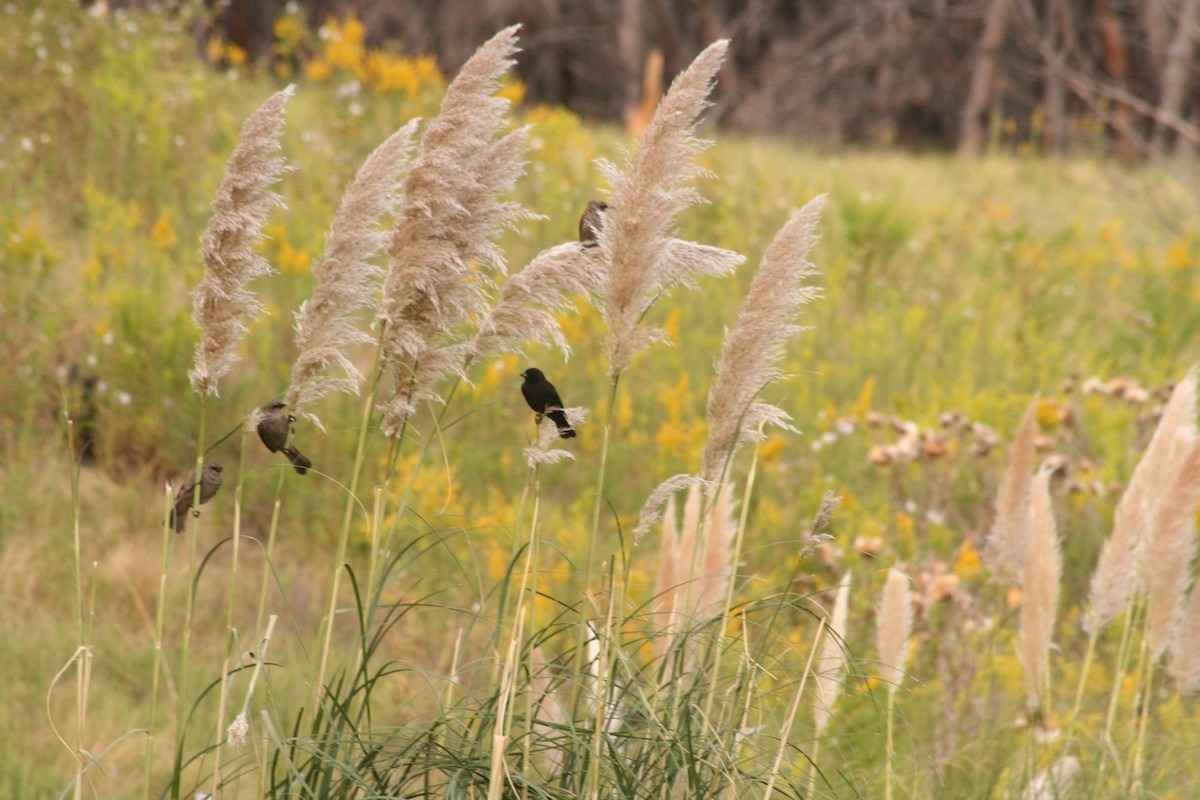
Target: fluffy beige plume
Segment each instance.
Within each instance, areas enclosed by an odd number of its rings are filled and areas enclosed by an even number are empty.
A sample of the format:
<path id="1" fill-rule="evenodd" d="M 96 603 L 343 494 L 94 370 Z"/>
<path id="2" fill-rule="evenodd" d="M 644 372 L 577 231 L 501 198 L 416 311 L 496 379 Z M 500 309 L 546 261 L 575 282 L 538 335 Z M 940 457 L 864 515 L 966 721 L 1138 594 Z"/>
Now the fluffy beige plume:
<path id="1" fill-rule="evenodd" d="M 732 563 L 732 548 L 737 529 L 732 483 L 726 482 L 717 487 L 709 486 L 708 498 L 712 506 L 705 518 L 703 549 L 690 585 L 694 585 L 692 609 L 697 617 L 706 617 L 715 614 L 720 610 L 726 596 L 734 567 Z"/>
<path id="2" fill-rule="evenodd" d="M 823 732 L 832 714 L 832 710 L 840 695 L 843 684 L 842 677 L 846 663 L 845 642 L 851 580 L 851 574 L 848 570 L 840 580 L 826 635 L 822 642 L 820 655 L 815 666 L 816 705 L 814 711 L 814 729 L 818 736 Z"/>
<path id="3" fill-rule="evenodd" d="M 660 654 L 670 649 L 677 634 L 684 629 L 689 621 L 709 616 L 721 611 L 732 575 L 732 544 L 737 530 L 731 484 L 703 491 L 703 482 L 691 476 L 679 475 L 663 483 L 656 492 L 666 496 L 667 510 L 663 522 L 659 567 L 654 590 L 654 608 L 661 616 L 660 628 L 664 635 L 656 639 L 656 648 Z M 677 522 L 673 497 L 668 493 L 686 485 L 688 490 L 682 523 Z M 663 502 L 652 497 L 648 505 L 658 506 Z"/>
<path id="4" fill-rule="evenodd" d="M 380 312 L 384 365 L 392 369 L 394 392 L 383 404 L 383 432 L 395 436 L 421 399 L 438 399 L 436 384 L 448 374 L 462 374 L 462 366 L 471 348 L 463 330 L 472 320 L 485 317 L 489 309 L 488 297 L 496 285 L 490 273 L 504 270 L 503 253 L 492 239 L 502 230 L 531 215 L 518 204 L 498 199 L 509 193 L 524 170 L 528 131 L 522 128 L 504 135 L 510 101 L 495 96 L 505 72 L 514 64 L 517 25 L 499 33 L 477 50 L 448 88 L 438 114 L 425 128 L 419 151 L 403 183 L 404 197 L 389 244 L 389 265 Z"/>
<path id="5" fill-rule="evenodd" d="M 1176 449 L 1187 447 L 1171 481 L 1160 488 L 1144 536 L 1142 559 L 1144 564 L 1153 566 L 1147 570 L 1144 588 L 1147 600 L 1146 640 L 1152 659 L 1157 660 L 1165 650 L 1181 621 L 1192 564 L 1196 551 L 1196 506 L 1200 493 L 1200 442 L 1193 432 L 1180 434 L 1181 441 Z"/>
<path id="6" fill-rule="evenodd" d="M 677 566 L 674 561 L 676 546 L 680 536 L 679 522 L 674 493 L 667 496 L 665 505 L 658 515 L 662 530 L 660 543 L 658 565 L 653 590 L 652 609 L 660 615 L 661 627 L 668 628 L 674 607 L 674 588 L 678 582 L 677 575 Z"/>
<path id="7" fill-rule="evenodd" d="M 1189 693 L 1200 691 L 1200 583 L 1193 585 L 1177 631 L 1170 644 L 1171 652 L 1170 670 L 1181 691 Z"/>
<path id="8" fill-rule="evenodd" d="M 538 433 L 536 442 L 523 450 L 528 466 L 532 469 L 540 465 L 554 464 L 564 460 L 575 460 L 575 455 L 569 451 L 552 447 L 561 438 L 558 426 L 549 416 L 544 416 L 538 424 Z M 570 407 L 562 409 L 570 426 L 577 431 L 584 423 L 589 412 L 585 407 Z"/>
<path id="9" fill-rule="evenodd" d="M 710 481 L 718 480 L 739 445 L 758 436 L 759 426 L 765 423 L 789 428 L 790 417 L 777 407 L 755 399 L 759 392 L 780 375 L 779 365 L 788 338 L 802 329 L 794 321 L 801 307 L 821 294 L 817 288 L 802 284 L 817 272 L 806 256 L 817 239 L 816 231 L 825 197 L 821 195 L 810 201 L 778 233 L 766 251 L 732 328 L 727 332 L 721 354 L 716 363 L 707 403 L 707 416 L 710 432 L 702 457 L 702 477 Z"/>
<path id="10" fill-rule="evenodd" d="M 1023 589 L 1017 645 L 1018 655 L 1024 670 L 1028 705 L 1030 709 L 1037 709 L 1044 686 L 1050 648 L 1055 624 L 1062 569 L 1062 559 L 1049 488 L 1050 470 L 1041 470 L 1033 479 L 1030 491 L 1031 521 L 1031 532 L 1023 573 Z"/>
<path id="11" fill-rule="evenodd" d="M 654 589 L 655 609 L 661 616 L 661 629 L 665 635 L 656 639 L 656 645 L 660 653 L 669 651 L 674 636 L 682 627 L 684 618 L 688 615 L 688 586 L 696 544 L 700 537 L 703 495 L 698 483 L 693 483 L 689 488 L 681 521 L 676 518 L 673 499 L 668 501 L 668 510 L 663 520 L 659 568 Z"/>
<path id="12" fill-rule="evenodd" d="M 269 188 L 280 179 L 286 168 L 286 161 L 279 154 L 286 102 L 295 94 L 291 86 L 272 96 L 244 122 L 238 143 L 228 161 L 225 174 L 212 204 L 213 214 L 201 238 L 201 258 L 205 268 L 204 276 L 192 293 L 194 321 L 202 333 L 189 376 L 193 390 L 200 395 L 217 394 L 219 381 L 238 359 L 234 349 L 248 331 L 247 322 L 260 314 L 264 306 L 244 286 L 254 278 L 273 273 L 270 264 L 254 251 L 270 211 L 284 205 L 282 197 Z"/>
<path id="13" fill-rule="evenodd" d="M 292 368 L 291 385 L 284 399 L 292 413 L 309 418 L 320 427 L 320 420 L 306 408 L 333 390 L 357 395 L 362 376 L 346 353 L 352 345 L 372 342 L 373 338 L 359 327 L 357 316 L 364 309 L 376 309 L 378 285 L 383 271 L 372 263 L 387 242 L 388 233 L 378 227 L 382 218 L 394 212 L 399 199 L 398 182 L 408 160 L 417 123 L 415 119 L 388 138 L 366 160 L 346 192 L 327 232 L 325 252 L 313 269 L 315 284 L 311 297 L 302 304 L 296 314 L 296 340 L 300 353 Z M 345 377 L 331 377 L 325 373 L 331 368 L 339 368 Z"/>
<path id="14" fill-rule="evenodd" d="M 1037 411 L 1039 398 L 1035 395 L 1024 413 L 1008 452 L 1008 461 L 997 491 L 993 524 L 987 540 L 987 561 L 995 574 L 1019 581 L 1023 571 L 1030 539 L 1030 490 L 1035 452 L 1034 442 L 1037 429 Z"/>
<path id="15" fill-rule="evenodd" d="M 908 653 L 908 645 L 913 623 L 912 598 L 908 576 L 893 567 L 889 571 L 877 612 L 876 646 L 878 651 L 880 676 L 890 692 L 895 692 L 903 681 Z"/>
<path id="16" fill-rule="evenodd" d="M 632 532 L 633 540 L 636 545 L 652 526 L 663 519 L 663 512 L 664 504 L 670 503 L 673 510 L 673 498 L 676 492 L 704 482 L 697 477 L 687 474 L 678 474 L 662 482 L 651 494 L 645 502 L 639 514 L 638 522 Z"/>
<path id="17" fill-rule="evenodd" d="M 543 251 L 522 270 L 509 278 L 502 288 L 500 298 L 481 323 L 470 352 L 471 357 L 487 357 L 502 352 L 523 353 L 523 344 L 530 342 L 545 346 L 556 346 L 568 357 L 570 353 L 570 347 L 559 326 L 556 314 L 574 308 L 573 294 L 591 295 L 599 290 L 604 274 L 603 262 L 595 248 L 585 248 L 576 242 L 569 242 Z"/>
<path id="18" fill-rule="evenodd" d="M 608 268 L 602 312 L 609 330 L 605 345 L 610 375 L 614 379 L 626 369 L 635 354 L 656 341 L 666 339 L 662 329 L 637 324 L 645 312 L 661 293 L 675 283 L 689 283 L 696 275 L 723 275 L 733 270 L 744 259 L 736 253 L 670 238 L 676 214 L 702 200 L 690 182 L 703 173 L 694 160 L 710 144 L 693 133 L 729 44 L 724 39 L 708 46 L 674 82 L 658 107 L 633 153 L 626 153 L 624 170 L 609 162 L 599 162 L 599 168 L 613 189 L 597 240 L 598 249 Z"/>
<path id="19" fill-rule="evenodd" d="M 1139 577 L 1144 541 L 1144 527 L 1154 515 L 1154 508 L 1163 487 L 1169 484 L 1188 439 L 1196 436 L 1195 418 L 1197 393 L 1196 372 L 1194 367 L 1175 387 L 1146 450 L 1133 473 L 1114 514 L 1113 532 L 1103 546 L 1090 582 L 1087 611 L 1082 624 L 1091 633 L 1098 633 L 1125 609 L 1132 591 L 1145 584 Z"/>

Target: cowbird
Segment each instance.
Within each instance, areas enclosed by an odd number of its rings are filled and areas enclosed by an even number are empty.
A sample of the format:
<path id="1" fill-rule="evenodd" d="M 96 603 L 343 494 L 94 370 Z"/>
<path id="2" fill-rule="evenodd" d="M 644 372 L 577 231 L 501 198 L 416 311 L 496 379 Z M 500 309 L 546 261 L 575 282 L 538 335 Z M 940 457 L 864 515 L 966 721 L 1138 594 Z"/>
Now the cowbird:
<path id="1" fill-rule="evenodd" d="M 524 381 L 521 387 L 522 394 L 529 405 L 537 414 L 536 418 L 539 425 L 544 415 L 548 417 L 557 425 L 561 438 L 574 438 L 576 433 L 569 423 L 563 410 L 564 406 L 556 389 L 545 377 L 541 370 L 536 368 L 529 368 L 520 374 Z"/>
<path id="2" fill-rule="evenodd" d="M 588 204 L 579 221 L 579 241 L 586 247 L 593 247 L 598 245 L 597 236 L 603 224 L 604 212 L 608 209 L 608 204 L 602 201 L 592 200 Z"/>
<path id="3" fill-rule="evenodd" d="M 273 402 L 262 409 L 263 414 L 257 425 L 257 432 L 261 440 L 270 452 L 283 452 L 300 475 L 305 475 L 313 463 L 289 442 L 290 425 L 294 418 L 284 413 L 285 403 Z"/>
<path id="4" fill-rule="evenodd" d="M 171 515 L 171 523 L 175 533 L 182 533 L 185 527 L 187 511 L 192 507 L 194 501 L 195 487 L 195 472 L 193 469 L 176 494 Z M 203 504 L 212 499 L 220 488 L 223 478 L 223 469 L 220 463 L 210 462 L 203 467 L 202 474 L 199 503 Z"/>

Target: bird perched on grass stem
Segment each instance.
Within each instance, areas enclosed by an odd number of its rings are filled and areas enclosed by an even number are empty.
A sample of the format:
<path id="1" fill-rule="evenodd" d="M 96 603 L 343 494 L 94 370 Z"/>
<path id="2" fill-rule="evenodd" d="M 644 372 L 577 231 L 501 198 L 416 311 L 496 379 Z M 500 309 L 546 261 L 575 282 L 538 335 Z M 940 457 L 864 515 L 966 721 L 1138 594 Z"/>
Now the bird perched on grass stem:
<path id="1" fill-rule="evenodd" d="M 194 469 L 188 476 L 176 494 L 170 520 L 174 533 L 182 533 L 186 524 L 187 512 L 193 505 L 195 493 L 196 479 Z M 199 504 L 204 504 L 213 498 L 221 486 L 223 479 L 223 468 L 221 464 L 216 462 L 210 462 L 203 467 L 199 500 Z"/>
<path id="2" fill-rule="evenodd" d="M 607 202 L 592 200 L 588 204 L 579 221 L 579 241 L 586 247 L 593 247 L 598 245 L 598 234 L 603 225 L 604 212 L 609 208 Z"/>
<path id="3" fill-rule="evenodd" d="M 274 402 L 262 408 L 262 414 L 256 429 L 261 440 L 270 452 L 283 452 L 300 475 L 305 475 L 313 463 L 299 451 L 289 440 L 290 429 L 293 417 L 284 413 L 285 402 Z"/>
<path id="4" fill-rule="evenodd" d="M 541 370 L 536 368 L 529 368 L 520 374 L 524 381 L 521 387 L 522 394 L 529 405 L 537 414 L 537 423 L 541 423 L 543 416 L 547 416 L 557 425 L 561 438 L 574 438 L 577 434 L 566 418 L 562 401 L 555 387 L 545 377 Z"/>

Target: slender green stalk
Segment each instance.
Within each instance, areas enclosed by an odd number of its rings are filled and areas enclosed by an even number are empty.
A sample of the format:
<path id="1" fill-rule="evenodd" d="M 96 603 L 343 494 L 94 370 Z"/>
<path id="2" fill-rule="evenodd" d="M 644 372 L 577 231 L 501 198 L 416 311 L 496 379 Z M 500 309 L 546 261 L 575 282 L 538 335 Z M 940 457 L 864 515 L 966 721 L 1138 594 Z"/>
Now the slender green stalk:
<path id="1" fill-rule="evenodd" d="M 1130 797 L 1139 797 L 1142 792 L 1146 731 L 1151 712 L 1153 681 L 1156 663 L 1150 656 L 1143 630 L 1143 640 L 1139 662 L 1141 668 L 1141 677 L 1139 690 L 1136 694 L 1135 709 L 1138 724 L 1136 742 L 1131 772 L 1131 780 Z"/>
<path id="2" fill-rule="evenodd" d="M 773 788 L 776 782 L 786 754 L 791 731 L 806 684 L 810 674 L 815 655 L 820 648 L 822 636 L 826 629 L 825 622 L 823 618 L 818 624 L 818 628 L 811 646 L 799 686 L 791 701 L 780 735 L 778 748 L 764 793 L 764 800 L 771 800 L 773 793 Z"/>
<path id="3" fill-rule="evenodd" d="M 595 670 L 595 704 L 590 757 L 588 761 L 588 771 L 587 780 L 589 788 L 586 796 L 591 800 L 597 800 L 602 767 L 605 762 L 603 758 L 602 739 L 607 726 L 608 700 L 610 696 L 608 657 L 614 630 L 615 602 L 616 592 L 610 589 L 608 610 L 606 616 L 604 637 L 598 642 Z"/>
<path id="4" fill-rule="evenodd" d="M 1084 661 L 1081 669 L 1074 700 L 1067 724 L 1066 735 L 1066 754 L 1069 754 L 1074 744 L 1074 738 L 1075 726 L 1081 705 L 1086 683 L 1094 656 L 1095 648 L 1098 637 L 1098 630 L 1093 630 L 1089 635 Z"/>
<path id="5" fill-rule="evenodd" d="M 603 504 L 608 452 L 615 411 L 620 375 L 612 380 L 610 394 L 606 410 L 597 477 L 596 489 L 591 524 L 591 534 L 585 562 L 582 587 L 584 592 L 589 589 L 595 560 L 595 556 L 600 527 L 600 520 Z"/>
<path id="6" fill-rule="evenodd" d="M 244 428 L 239 456 L 238 481 L 234 497 L 234 517 L 232 539 L 232 553 L 227 604 L 227 630 L 232 633 L 234 629 L 234 614 L 237 584 L 240 549 L 240 529 L 244 483 L 246 446 L 247 436 Z"/>
<path id="7" fill-rule="evenodd" d="M 374 586 L 378 576 L 380 545 L 380 534 L 382 526 L 382 517 L 385 505 L 383 486 L 375 486 L 373 490 L 373 499 L 371 521 L 371 542 L 368 565 L 368 579 L 366 585 L 371 598 L 375 597 Z M 376 604 L 373 600 L 369 600 L 373 611 Z"/>
<path id="8" fill-rule="evenodd" d="M 167 581 L 170 563 L 171 547 L 173 533 L 169 520 L 173 500 L 169 485 L 164 485 L 162 564 L 160 570 L 158 595 L 155 622 L 155 635 L 150 702 L 150 716 L 148 728 L 148 742 L 145 762 L 143 799 L 149 800 L 155 741 L 157 734 L 157 721 L 159 686 L 163 659 L 163 634 L 165 619 Z"/>
<path id="9" fill-rule="evenodd" d="M 282 502 L 282 489 L 286 470 L 280 468 L 277 473 L 277 481 L 275 491 L 275 496 L 269 528 L 267 544 L 264 559 L 264 565 L 254 631 L 257 632 L 261 630 L 265 611 L 268 589 L 271 582 L 273 570 L 273 556 Z"/>
<path id="10" fill-rule="evenodd" d="M 381 342 L 376 348 L 373 367 L 374 381 L 365 401 L 356 446 L 355 457 L 334 565 L 334 572 L 327 610 L 322 622 L 323 642 L 317 675 L 313 688 L 313 715 L 317 713 L 323 693 L 337 605 L 337 598 L 347 550 L 350 531 L 357 502 L 357 489 L 364 463 L 367 438 L 381 377 L 380 365 L 382 349 Z M 383 336 L 381 331 L 380 342 Z"/>
<path id="11" fill-rule="evenodd" d="M 540 510 L 540 482 L 538 469 L 534 466 L 534 496 L 525 576 L 522 583 L 521 596 L 525 596 L 527 585 L 529 590 L 528 627 L 534 636 L 538 630 L 536 623 L 536 613 L 538 593 L 539 555 L 538 550 L 538 525 Z M 524 739 L 525 743 L 523 761 L 527 765 L 531 765 L 533 737 L 531 733 L 533 726 L 535 700 L 533 690 L 525 692 L 526 706 L 525 722 L 527 730 Z M 535 648 L 529 647 L 528 673 L 531 680 L 536 673 L 535 656 Z M 527 796 L 528 788 L 527 784 L 522 784 L 522 799 Z M 518 521 L 523 511 L 526 492 L 522 493 L 522 510 L 518 512 Z"/>
<path id="12" fill-rule="evenodd" d="M 222 784 L 223 755 L 226 725 L 226 716 L 225 712 L 229 688 L 230 668 L 230 657 L 227 653 L 221 665 L 221 674 L 220 687 L 218 695 L 218 711 L 216 725 L 214 756 L 214 764 L 212 778 L 212 796 L 217 797 Z"/>
<path id="13" fill-rule="evenodd" d="M 63 412 L 66 424 L 68 444 L 68 452 L 72 454 L 71 463 L 71 491 L 73 538 L 73 552 L 77 609 L 77 633 L 76 690 L 76 742 L 75 755 L 77 762 L 77 769 L 73 787 L 75 800 L 82 800 L 83 775 L 87 767 L 87 760 L 84 755 L 89 676 L 90 650 L 88 643 L 82 573 L 81 523 L 79 489 L 80 467 L 75 458 L 74 427 L 64 396 Z"/>
<path id="14" fill-rule="evenodd" d="M 576 642 L 574 672 L 576 679 L 573 683 L 572 695 L 569 707 L 573 716 L 577 706 L 582 681 L 579 679 L 583 671 L 584 647 L 588 632 L 588 607 L 586 599 L 590 587 L 600 526 L 600 519 L 603 503 L 607 461 L 620 375 L 612 379 L 609 400 L 606 408 L 591 525 L 590 537 L 584 567 L 580 589 L 579 608 L 580 617 Z"/>
<path id="15" fill-rule="evenodd" d="M 1127 667 L 1132 643 L 1132 632 L 1135 626 L 1134 621 L 1141 607 L 1136 594 L 1130 596 L 1126 610 L 1113 680 L 1103 737 L 1105 741 L 1110 741 L 1117 709 Z"/>
<path id="16" fill-rule="evenodd" d="M 523 633 L 523 621 L 519 615 L 507 649 L 499 689 L 499 694 L 495 718 L 487 800 L 500 800 L 503 794 L 503 781 L 506 774 L 505 751 L 508 739 L 508 727 L 511 719 L 508 708 L 514 688 L 517 669 L 517 652 Z"/>
<path id="17" fill-rule="evenodd" d="M 807 792 L 804 796 L 810 798 L 815 797 L 815 788 L 817 776 L 817 765 L 819 761 L 820 748 L 822 737 L 818 736 L 814 738 L 812 747 L 809 757 L 809 763 L 806 770 L 807 772 L 806 782 Z"/>
<path id="18" fill-rule="evenodd" d="M 739 562 L 748 520 L 751 496 L 756 476 L 759 450 L 762 431 L 765 423 L 760 423 L 758 427 L 759 438 L 755 440 L 753 454 L 744 490 L 732 556 L 730 562 L 730 578 L 727 585 L 725 601 L 721 611 L 712 677 L 705 703 L 705 717 L 710 717 L 712 706 L 719 682 L 721 663 L 721 645 L 727 633 L 729 615 L 732 605 L 735 588 L 734 572 Z"/>
<path id="19" fill-rule="evenodd" d="M 182 767 L 182 756 L 190 688 L 190 648 L 196 589 L 195 584 L 198 535 L 198 519 L 188 526 L 188 567 L 187 571 L 185 617 L 180 662 L 180 685 L 178 703 L 177 723 L 178 753 L 175 778 L 172 788 L 172 797 L 178 800 L 181 790 L 181 776 L 178 772 Z M 199 422 L 197 437 L 197 452 L 194 470 L 195 474 L 192 508 L 192 515 L 198 518 L 202 483 L 205 451 L 206 417 L 208 394 L 200 394 Z"/>
<path id="20" fill-rule="evenodd" d="M 231 655 L 236 652 L 237 638 L 237 631 L 234 625 L 234 616 L 240 549 L 240 529 L 244 483 L 247 431 L 243 425 L 239 455 L 238 480 L 234 497 L 234 517 L 232 537 L 232 552 L 227 603 L 227 631 L 229 636 L 226 655 L 222 668 L 215 741 L 219 743 L 225 738 L 226 720 L 225 712 L 229 679 L 229 663 Z M 215 798 L 222 784 L 222 763 L 223 747 L 218 745 L 214 753 L 213 795 Z"/>
<path id="21" fill-rule="evenodd" d="M 888 692 L 886 712 L 886 739 L 885 762 L 885 800 L 891 800 L 894 777 L 894 716 L 895 694 L 894 687 L 889 687 Z"/>

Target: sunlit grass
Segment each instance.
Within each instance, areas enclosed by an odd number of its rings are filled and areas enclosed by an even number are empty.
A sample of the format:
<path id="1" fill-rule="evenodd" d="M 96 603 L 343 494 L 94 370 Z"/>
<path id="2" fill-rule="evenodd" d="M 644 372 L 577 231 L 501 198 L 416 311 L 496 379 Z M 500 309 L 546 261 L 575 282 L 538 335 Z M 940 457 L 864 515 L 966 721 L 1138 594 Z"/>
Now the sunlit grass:
<path id="1" fill-rule="evenodd" d="M 830 195 L 813 259 L 825 290 L 785 357 L 790 377 L 767 391 L 803 431 L 761 445 L 729 641 L 715 644 L 732 697 L 753 698 L 751 726 L 778 732 L 814 640 L 810 597 L 828 606 L 842 572 L 853 571 L 847 687 L 821 739 L 817 796 L 881 795 L 887 689 L 877 683 L 870 618 L 888 567 L 900 562 L 914 579 L 918 620 L 906 684 L 896 693 L 895 794 L 985 798 L 1018 793 L 1064 744 L 1034 745 L 1014 643 L 1015 607 L 978 560 L 1007 439 L 1036 391 L 1042 458 L 1060 458 L 1065 470 L 1053 487 L 1065 567 L 1049 727 L 1065 724 L 1084 657 L 1079 607 L 1118 496 L 1148 438 L 1164 388 L 1200 357 L 1197 198 L 1154 167 L 1117 167 L 1088 160 L 982 159 L 858 152 L 830 153 L 722 134 L 703 162 L 717 176 L 699 185 L 709 202 L 682 217 L 682 237 L 744 252 L 752 266 L 776 230 L 815 193 Z M 66 0 L 2 14 L 0 74 L 30 76 L 3 86 L 5 161 L 0 173 L 0 335 L 6 379 L 0 386 L 0 597 L 6 606 L 0 662 L 8 665 L 0 754 L 0 795 L 58 796 L 76 764 L 48 727 L 71 731 L 76 698 L 61 682 L 46 702 L 50 681 L 77 647 L 70 491 L 73 464 L 59 420 L 64 390 L 77 429 L 96 443 L 80 477 L 81 568 L 95 654 L 84 749 L 105 754 L 84 793 L 138 796 L 146 733 L 128 733 L 147 724 L 161 545 L 162 479 L 185 475 L 194 456 L 196 413 L 185 380 L 195 336 L 187 293 L 201 273 L 195 246 L 239 123 L 277 85 L 224 50 L 221 73 L 198 61 L 185 27 L 139 13 L 89 17 Z M 495 703 L 524 562 L 521 498 L 529 480 L 520 450 L 535 436 L 517 374 L 527 364 L 545 367 L 568 400 L 606 418 L 607 382 L 600 315 L 587 307 L 561 321 L 576 353 L 567 364 L 548 350 L 476 365 L 448 408 L 425 409 L 412 423 L 420 448 L 405 449 L 384 492 L 394 500 L 376 521 L 367 507 L 355 516 L 346 559 L 364 583 L 372 557 L 384 576 L 374 604 L 398 619 L 373 645 L 387 678 L 342 663 L 357 700 L 369 692 L 382 759 L 451 749 L 458 761 L 425 760 L 435 781 L 454 764 L 487 773 Z M 294 353 L 291 313 L 311 291 L 310 267 L 344 186 L 368 152 L 408 118 L 433 114 L 446 80 L 423 60 L 366 51 L 346 21 L 312 38 L 283 25 L 281 63 L 310 47 L 283 79 L 299 81 L 283 142 L 292 171 L 279 187 L 289 206 L 273 216 L 262 252 L 282 274 L 254 287 L 272 312 L 253 327 L 238 365 L 207 414 L 211 442 L 285 388 Z M 264 577 L 276 623 L 265 670 L 249 715 L 256 743 L 222 760 L 248 797 L 273 760 L 276 779 L 287 770 L 256 715 L 265 708 L 290 725 L 310 694 L 309 677 L 362 403 L 333 398 L 321 406 L 328 434 L 304 425 L 298 432 L 320 475 L 284 477 L 272 569 L 258 544 L 242 540 L 235 593 L 241 653 L 258 648 L 255 614 Z M 677 344 L 638 356 L 618 393 L 606 481 L 606 528 L 631 531 L 643 498 L 665 476 L 694 469 L 707 432 L 702 421 L 713 359 L 751 276 L 749 270 L 660 304 L 650 314 Z M 544 469 L 539 476 L 538 598 L 530 603 L 540 639 L 520 644 L 517 661 L 545 669 L 515 678 L 516 734 L 550 683 L 566 699 L 588 695 L 558 671 L 575 656 L 576 632 L 565 613 L 589 539 L 599 429 L 588 425 L 572 445 L 579 461 Z M 524 205 L 543 215 L 502 240 L 512 268 L 573 234 L 578 213 L 601 185 L 592 161 L 627 144 L 624 131 L 584 123 L 565 110 L 522 108 L 515 122 L 534 124 L 532 166 L 517 191 Z M 633 718 L 666 709 L 699 726 L 693 687 L 659 706 L 631 676 L 683 675 L 689 642 L 712 642 L 712 624 L 679 640 L 675 659 L 653 657 L 655 621 L 648 609 L 658 542 L 645 541 L 603 578 L 626 582 L 625 624 L 603 634 L 612 679 Z M 207 561 L 197 586 L 191 686 L 211 689 L 188 728 L 188 758 L 212 741 L 226 636 L 233 483 L 204 511 Z M 1146 790 L 1185 796 L 1196 784 L 1197 708 L 1162 678 L 1148 729 Z M 1095 796 L 1122 796 L 1117 778 L 1096 768 L 1119 630 L 1102 635 L 1077 726 Z M 246 455 L 240 530 L 265 545 L 283 462 L 256 448 Z M 157 710 L 155 796 L 172 766 L 178 676 L 169 657 Z M 166 642 L 178 644 L 189 577 L 178 541 L 167 575 Z M 800 559 L 799 547 L 826 488 L 844 496 L 826 544 Z M 550 744 L 574 742 L 574 758 L 593 752 L 593 731 L 557 727 L 523 758 L 549 776 Z M 644 741 L 613 763 L 667 777 L 675 764 Z M 720 753 L 727 774 L 766 769 L 776 750 Z M 783 650 L 745 656 L 776 612 Z M 251 673 L 234 676 L 225 722 L 241 708 Z M 388 448 L 374 441 L 365 454 L 367 472 L 383 474 Z M 1133 720 L 1134 683 L 1117 693 L 1124 720 Z M 803 749 L 812 712 L 803 704 L 793 736 Z M 799 751 L 786 767 L 799 784 L 808 768 Z M 189 781 L 212 771 L 212 755 L 185 770 Z M 236 465 L 239 435 L 214 452 Z"/>

